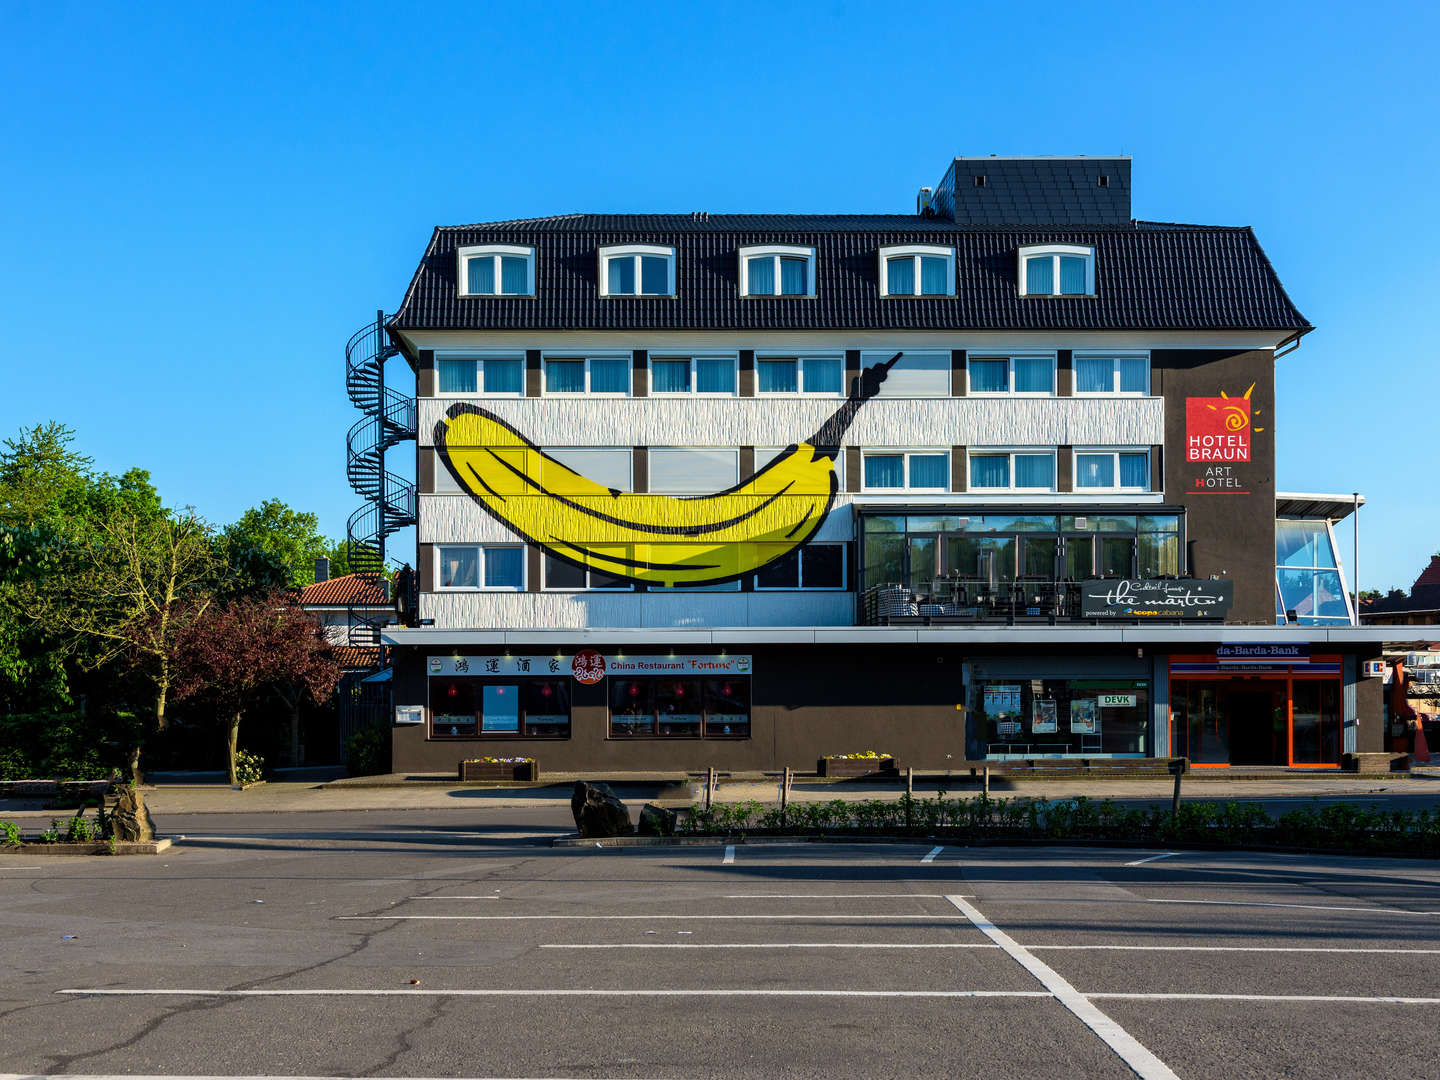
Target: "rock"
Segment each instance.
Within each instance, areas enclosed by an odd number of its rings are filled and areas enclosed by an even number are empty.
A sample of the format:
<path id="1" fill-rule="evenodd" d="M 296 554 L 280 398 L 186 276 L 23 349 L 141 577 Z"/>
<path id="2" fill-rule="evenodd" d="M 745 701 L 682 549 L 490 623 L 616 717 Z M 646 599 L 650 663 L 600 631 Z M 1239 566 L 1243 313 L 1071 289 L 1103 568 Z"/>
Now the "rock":
<path id="1" fill-rule="evenodd" d="M 642 808 L 639 815 L 638 833 L 642 836 L 671 836 L 675 833 L 677 817 L 676 812 L 653 803 L 647 803 Z"/>
<path id="2" fill-rule="evenodd" d="M 634 830 L 628 810 L 607 784 L 593 784 L 583 781 L 576 781 L 571 801 L 572 812 L 579 835 L 587 838 L 632 835 Z"/>
<path id="3" fill-rule="evenodd" d="M 116 841 L 152 841 L 155 837 L 154 823 L 138 788 L 130 784 L 120 788 L 109 817 L 110 833 Z"/>

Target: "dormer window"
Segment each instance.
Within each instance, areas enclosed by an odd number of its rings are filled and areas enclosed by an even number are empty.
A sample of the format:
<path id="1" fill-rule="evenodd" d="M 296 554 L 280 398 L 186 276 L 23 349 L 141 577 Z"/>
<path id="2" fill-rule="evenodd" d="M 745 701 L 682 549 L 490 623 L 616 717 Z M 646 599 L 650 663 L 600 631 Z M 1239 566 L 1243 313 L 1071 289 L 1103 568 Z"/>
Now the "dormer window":
<path id="1" fill-rule="evenodd" d="M 750 297 L 773 296 L 815 296 L 815 249 L 806 247 L 770 246 L 766 247 L 748 247 L 739 249 L 740 295 Z"/>
<path id="2" fill-rule="evenodd" d="M 641 245 L 603 247 L 599 250 L 600 296 L 675 296 L 675 251 L 673 247 Z"/>
<path id="3" fill-rule="evenodd" d="M 499 296 L 529 296 L 534 294 L 534 248 L 508 245 L 479 245 L 459 248 L 457 252 L 457 277 L 460 297 Z"/>
<path id="4" fill-rule="evenodd" d="M 904 296 L 953 296 L 955 292 L 955 251 L 952 247 L 910 246 L 883 247 L 879 250 L 880 270 L 880 295 L 893 297 Z"/>
<path id="5" fill-rule="evenodd" d="M 1075 296 L 1094 295 L 1094 249 L 1087 246 L 1048 245 L 1019 248 L 1019 296 Z"/>

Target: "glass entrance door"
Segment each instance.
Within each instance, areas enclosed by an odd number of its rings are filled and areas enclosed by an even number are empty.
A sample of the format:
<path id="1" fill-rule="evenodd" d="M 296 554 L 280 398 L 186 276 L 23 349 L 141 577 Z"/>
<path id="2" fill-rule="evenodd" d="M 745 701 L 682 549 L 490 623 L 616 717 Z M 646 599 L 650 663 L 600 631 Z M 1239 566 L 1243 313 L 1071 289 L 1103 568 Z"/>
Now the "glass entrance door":
<path id="1" fill-rule="evenodd" d="M 1341 732 L 1340 683 L 1334 679 L 1314 680 L 1295 679 L 1292 684 L 1290 763 L 1296 765 L 1339 765 L 1341 758 L 1342 736 Z"/>

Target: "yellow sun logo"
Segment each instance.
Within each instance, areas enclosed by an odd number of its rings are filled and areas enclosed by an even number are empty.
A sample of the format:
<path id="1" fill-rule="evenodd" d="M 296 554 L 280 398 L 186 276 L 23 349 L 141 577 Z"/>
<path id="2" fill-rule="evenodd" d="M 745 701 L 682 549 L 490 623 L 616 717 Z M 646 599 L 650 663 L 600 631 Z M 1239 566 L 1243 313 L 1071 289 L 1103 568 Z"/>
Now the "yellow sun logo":
<path id="1" fill-rule="evenodd" d="M 1218 406 L 1214 405 L 1205 406 L 1212 411 L 1224 411 L 1223 424 L 1226 431 L 1237 432 L 1245 430 L 1250 424 L 1252 412 L 1250 408 L 1237 405 Z M 1221 398 L 1228 400 L 1242 400 L 1249 402 L 1256 384 L 1252 382 L 1251 386 L 1247 389 L 1242 398 L 1233 399 L 1223 390 L 1219 391 Z M 1254 426 L 1253 431 L 1259 432 L 1266 429 Z M 1258 415 L 1261 410 L 1255 409 L 1252 414 Z"/>

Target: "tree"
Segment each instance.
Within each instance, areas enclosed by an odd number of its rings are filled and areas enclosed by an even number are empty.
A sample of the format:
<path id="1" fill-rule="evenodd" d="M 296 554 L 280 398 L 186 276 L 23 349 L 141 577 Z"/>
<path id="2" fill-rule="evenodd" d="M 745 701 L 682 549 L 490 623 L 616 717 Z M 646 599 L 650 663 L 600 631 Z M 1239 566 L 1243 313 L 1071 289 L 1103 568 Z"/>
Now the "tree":
<path id="1" fill-rule="evenodd" d="M 265 597 L 241 597 L 213 607 L 184 626 L 178 638 L 176 699 L 194 699 L 214 708 L 224 731 L 230 783 L 237 783 L 236 762 L 239 729 L 246 705 L 256 700 L 265 689 L 279 689 L 320 702 L 333 691 L 341 675 L 339 664 L 319 625 L 294 603 L 293 595 L 279 590 Z"/>
<path id="2" fill-rule="evenodd" d="M 326 553 L 330 560 L 330 573 L 332 578 L 343 576 L 357 572 L 357 568 L 351 561 L 352 546 L 348 541 L 342 540 L 332 544 Z M 367 545 L 355 544 L 353 549 L 362 549 L 355 554 L 373 553 L 373 549 Z M 360 558 L 355 561 L 360 563 Z"/>
<path id="3" fill-rule="evenodd" d="M 326 540 L 318 531 L 318 519 L 315 514 L 295 510 L 280 500 L 268 499 L 244 513 L 239 520 L 223 530 L 221 540 L 227 562 L 237 571 L 243 591 L 268 592 L 277 587 L 287 586 L 296 588 L 313 583 L 315 560 L 327 554 Z"/>

